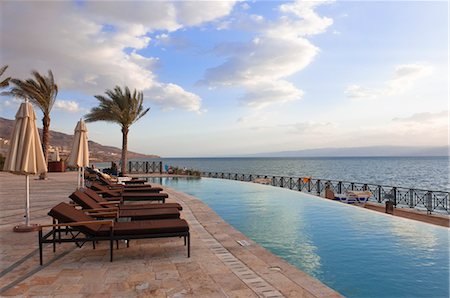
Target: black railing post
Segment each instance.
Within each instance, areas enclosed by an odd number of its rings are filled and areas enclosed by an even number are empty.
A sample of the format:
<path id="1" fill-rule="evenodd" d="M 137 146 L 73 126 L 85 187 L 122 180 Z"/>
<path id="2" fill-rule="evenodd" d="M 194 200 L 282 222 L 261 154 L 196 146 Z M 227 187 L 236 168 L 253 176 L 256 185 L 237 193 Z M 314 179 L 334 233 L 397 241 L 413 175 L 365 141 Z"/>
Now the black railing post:
<path id="1" fill-rule="evenodd" d="M 131 173 L 132 171 L 132 163 L 130 160 L 128 163 L 129 167 L 128 172 Z"/>
<path id="2" fill-rule="evenodd" d="M 280 179 L 280 187 L 283 187 L 283 183 L 284 179 L 282 176 Z"/>
<path id="3" fill-rule="evenodd" d="M 414 208 L 414 189 L 410 189 L 409 192 L 409 206 L 410 208 Z"/>
<path id="4" fill-rule="evenodd" d="M 351 189 L 353 192 L 354 188 L 354 184 L 355 183 L 351 182 Z"/>
<path id="5" fill-rule="evenodd" d="M 368 186 L 366 185 L 368 184 L 364 184 L 363 187 L 363 191 L 367 191 Z"/>
<path id="6" fill-rule="evenodd" d="M 303 179 L 299 178 L 298 177 L 297 183 L 298 181 L 297 189 L 298 187 L 298 191 L 302 191 L 301 184 L 301 180 Z"/>
<path id="7" fill-rule="evenodd" d="M 309 177 L 308 182 L 308 192 L 311 192 L 311 180 Z"/>
<path id="8" fill-rule="evenodd" d="M 321 181 L 319 178 L 317 181 L 317 193 L 320 197 L 321 192 L 321 188 L 320 185 Z"/>
<path id="9" fill-rule="evenodd" d="M 342 181 L 339 181 L 338 184 L 338 193 L 341 194 L 342 194 Z"/>
<path id="10" fill-rule="evenodd" d="M 163 165 L 161 160 L 159 163 L 159 172 L 160 174 L 163 173 Z"/>
<path id="11" fill-rule="evenodd" d="M 393 198 L 394 206 L 398 205 L 397 204 L 397 188 L 395 187 L 393 187 Z"/>
<path id="12" fill-rule="evenodd" d="M 433 210 L 432 197 L 432 192 L 430 191 L 428 191 L 426 197 L 427 195 L 427 213 L 430 214 L 431 214 Z"/>
<path id="13" fill-rule="evenodd" d="M 378 203 L 381 203 L 382 201 L 382 188 L 379 184 L 378 189 Z"/>

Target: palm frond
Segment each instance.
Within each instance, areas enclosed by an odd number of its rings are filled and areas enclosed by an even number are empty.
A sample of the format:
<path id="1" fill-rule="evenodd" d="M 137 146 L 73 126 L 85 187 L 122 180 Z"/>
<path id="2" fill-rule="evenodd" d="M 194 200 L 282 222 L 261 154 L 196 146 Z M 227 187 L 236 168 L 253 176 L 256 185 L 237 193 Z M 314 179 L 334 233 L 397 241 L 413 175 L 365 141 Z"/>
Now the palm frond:
<path id="1" fill-rule="evenodd" d="M 128 87 L 121 88 L 120 86 L 115 86 L 113 90 L 109 89 L 105 91 L 106 96 L 100 95 L 96 95 L 95 98 L 99 101 L 99 105 L 91 109 L 91 110 L 85 117 L 86 121 L 89 122 L 101 121 L 114 122 L 122 126 L 127 128 L 145 115 L 149 109 L 144 110 L 143 103 L 143 93 L 135 90 L 132 93 Z"/>
<path id="2" fill-rule="evenodd" d="M 40 108 L 45 115 L 49 115 L 52 108 L 56 99 L 58 92 L 58 87 L 54 81 L 53 73 L 49 70 L 48 72 L 48 76 L 43 76 L 36 71 L 32 71 L 33 78 L 30 78 L 26 80 L 15 79 L 11 79 L 10 82 L 13 86 L 10 91 L 2 93 L 4 95 L 8 95 L 30 100 L 33 104 Z"/>
<path id="3" fill-rule="evenodd" d="M 8 77 L 6 78 L 1 81 L 0 82 L 0 89 L 1 89 L 5 88 L 9 86 L 9 82 L 11 78 L 12 77 Z M 8 65 L 6 65 L 0 68 L 0 77 L 2 76 L 8 67 Z"/>

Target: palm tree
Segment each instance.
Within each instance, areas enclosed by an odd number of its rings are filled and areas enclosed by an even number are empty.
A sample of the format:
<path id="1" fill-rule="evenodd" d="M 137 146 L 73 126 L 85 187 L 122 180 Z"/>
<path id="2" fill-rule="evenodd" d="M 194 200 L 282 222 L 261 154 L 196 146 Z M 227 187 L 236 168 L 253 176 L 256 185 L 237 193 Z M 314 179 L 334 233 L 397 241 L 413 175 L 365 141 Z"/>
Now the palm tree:
<path id="1" fill-rule="evenodd" d="M 9 77 L 1 81 L 0 82 L 0 89 L 1 89 L 5 88 L 9 86 L 9 81 L 11 78 Z M 0 77 L 1 77 L 8 67 L 8 65 L 6 65 L 0 68 Z"/>
<path id="2" fill-rule="evenodd" d="M 86 122 L 103 121 L 112 122 L 121 125 L 122 137 L 122 145 L 121 168 L 122 175 L 125 175 L 126 171 L 128 138 L 129 127 L 145 115 L 150 110 L 149 108 L 145 109 L 143 106 L 144 97 L 142 92 L 138 92 L 134 90 L 132 95 L 128 87 L 123 90 L 118 85 L 112 90 L 105 90 L 107 97 L 99 95 L 94 96 L 99 102 L 99 106 L 92 108 L 90 112 L 85 116 Z"/>
<path id="3" fill-rule="evenodd" d="M 42 143 L 43 151 L 46 162 L 48 161 L 48 151 L 50 139 L 50 113 L 56 99 L 58 91 L 58 86 L 55 84 L 53 74 L 51 70 L 48 71 L 48 76 L 43 76 L 36 71 L 32 71 L 33 78 L 25 80 L 15 79 L 17 78 L 9 79 L 13 86 L 10 91 L 4 92 L 1 94 L 22 98 L 29 101 L 41 109 L 43 113 L 43 117 L 42 121 L 43 125 L 43 132 Z M 41 179 L 46 177 L 46 173 L 40 175 Z"/>

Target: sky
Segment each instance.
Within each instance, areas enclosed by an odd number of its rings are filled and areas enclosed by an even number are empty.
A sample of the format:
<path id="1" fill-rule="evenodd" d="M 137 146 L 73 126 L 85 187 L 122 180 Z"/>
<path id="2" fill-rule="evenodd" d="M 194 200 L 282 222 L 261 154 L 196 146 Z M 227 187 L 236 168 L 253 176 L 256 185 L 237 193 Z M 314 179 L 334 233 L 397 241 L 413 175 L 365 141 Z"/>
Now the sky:
<path id="1" fill-rule="evenodd" d="M 51 130 L 72 134 L 78 120 L 99 103 L 94 96 L 103 94 L 117 85 L 143 91 L 146 107 L 150 107 L 150 112 L 130 127 L 128 148 L 132 151 L 169 157 L 229 156 L 265 152 L 335 147 L 393 146 L 447 146 L 449 133 L 449 42 L 448 37 L 449 11 L 448 1 L 145 1 L 1 1 L 0 6 L 0 65 L 9 65 L 5 75 L 23 79 L 29 78 L 33 69 L 45 74 L 51 68 L 60 91 L 51 114 Z M 120 125 L 103 122 L 88 123 L 89 138 L 104 145 L 122 147 Z M 0 100 L 0 116 L 13 119 L 21 100 L 3 96 Z M 39 119 L 43 115 L 36 109 Z"/>

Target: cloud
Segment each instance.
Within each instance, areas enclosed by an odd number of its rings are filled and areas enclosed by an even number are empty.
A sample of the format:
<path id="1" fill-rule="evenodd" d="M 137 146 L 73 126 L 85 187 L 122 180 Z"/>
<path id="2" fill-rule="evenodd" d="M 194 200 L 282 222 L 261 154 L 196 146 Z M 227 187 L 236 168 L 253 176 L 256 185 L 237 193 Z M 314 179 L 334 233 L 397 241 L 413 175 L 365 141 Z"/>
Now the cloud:
<path id="1" fill-rule="evenodd" d="M 23 101 L 23 99 L 22 99 L 14 97 L 13 98 L 3 99 L 3 97 L 0 101 L 0 110 L 7 109 L 14 109 L 19 107 L 19 106 Z"/>
<path id="2" fill-rule="evenodd" d="M 128 1 L 87 1 L 84 5 L 85 10 L 104 23 L 115 24 L 141 24 L 146 27 L 150 31 L 161 30 L 174 31 L 187 26 L 196 26 L 219 19 L 228 15 L 234 7 L 236 1 L 141 1 L 134 1 L 132 6 Z"/>
<path id="3" fill-rule="evenodd" d="M 282 103 L 296 100 L 301 99 L 303 95 L 303 91 L 295 87 L 292 83 L 282 80 L 276 81 L 260 81 L 252 83 L 247 83 L 246 86 L 247 91 L 244 96 L 240 98 L 241 102 L 250 107 L 263 108 L 270 105 L 274 103 Z"/>
<path id="4" fill-rule="evenodd" d="M 329 130 L 334 128 L 334 124 L 330 122 L 319 122 L 307 121 L 305 122 L 299 122 L 287 125 L 290 128 L 292 133 L 299 134 L 314 134 L 321 133 L 321 134 L 329 132 Z"/>
<path id="5" fill-rule="evenodd" d="M 449 117 L 449 111 L 447 110 L 448 111 L 434 112 L 436 113 L 428 112 L 417 113 L 407 117 L 402 118 L 398 117 L 393 119 L 393 121 L 397 122 L 410 123 L 427 123 L 439 121 L 448 121 Z"/>
<path id="6" fill-rule="evenodd" d="M 76 113 L 81 111 L 81 108 L 80 108 L 78 103 L 74 101 L 66 100 L 61 100 L 59 99 L 55 101 L 54 106 L 55 109 L 65 111 L 65 112 Z"/>
<path id="7" fill-rule="evenodd" d="M 179 86 L 175 84 L 163 84 L 161 83 L 154 86 L 149 90 L 144 92 L 144 97 L 150 101 L 158 105 L 163 107 L 167 110 L 171 110 L 177 108 L 181 108 L 186 110 L 200 113 L 205 111 L 201 109 L 201 98 L 197 95 L 193 93 L 188 92 L 184 90 Z"/>
<path id="8" fill-rule="evenodd" d="M 51 69 L 61 90 L 76 90 L 90 95 L 100 94 L 116 85 L 124 85 L 142 90 L 147 94 L 157 94 L 158 96 L 145 98 L 147 101 L 163 108 L 186 108 L 191 111 L 201 111 L 201 99 L 173 82 L 161 82 L 154 73 L 159 61 L 157 57 L 146 57 L 139 51 L 148 47 L 153 41 L 150 35 L 157 30 L 169 32 L 189 26 L 195 26 L 219 19 L 229 14 L 234 5 L 234 1 L 184 2 L 138 1 L 131 4 L 121 1 L 96 1 L 76 2 L 62 1 L 40 2 L 18 2 L 9 1 L 1 3 L 0 41 L 2 45 L 2 63 L 10 65 L 10 75 L 20 78 L 29 78 L 31 70 L 35 69 L 41 72 Z"/>
<path id="9" fill-rule="evenodd" d="M 431 74 L 432 70 L 431 66 L 423 64 L 407 64 L 403 65 L 400 65 L 395 68 L 395 74 L 393 79 L 388 82 L 388 86 L 385 92 L 389 95 L 394 95 L 401 94 L 405 92 L 413 87 L 416 81 Z"/>
<path id="10" fill-rule="evenodd" d="M 345 93 L 349 98 L 358 99 L 373 99 L 385 96 L 391 96 L 400 95 L 413 88 L 415 84 L 418 80 L 431 74 L 432 72 L 432 67 L 428 65 L 415 63 L 417 64 L 409 64 L 399 65 L 395 67 L 395 71 L 392 79 L 386 82 L 384 86 L 380 88 L 369 88 L 354 84 L 347 87 Z"/>
<path id="11" fill-rule="evenodd" d="M 236 26 L 240 26 L 258 33 L 253 39 L 247 42 L 223 43 L 217 46 L 213 51 L 217 55 L 225 57 L 225 61 L 220 65 L 207 70 L 201 83 L 214 87 L 244 87 L 245 93 L 240 99 L 241 103 L 250 107 L 260 108 L 268 106 L 273 103 L 278 103 L 301 99 L 304 92 L 286 80 L 287 77 L 301 71 L 311 63 L 319 52 L 319 48 L 312 44 L 306 37 L 324 32 L 332 23 L 331 19 L 318 16 L 314 9 L 320 5 L 331 1 L 320 1 L 306 2 L 298 1 L 291 4 L 284 4 L 279 6 L 280 16 L 275 22 L 252 16 L 236 21 Z"/>
<path id="12" fill-rule="evenodd" d="M 350 98 L 354 98 L 356 99 L 361 98 L 372 99 L 377 97 L 378 95 L 378 91 L 373 89 L 365 88 L 361 86 L 357 85 L 349 85 L 345 91 L 345 94 Z"/>

